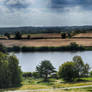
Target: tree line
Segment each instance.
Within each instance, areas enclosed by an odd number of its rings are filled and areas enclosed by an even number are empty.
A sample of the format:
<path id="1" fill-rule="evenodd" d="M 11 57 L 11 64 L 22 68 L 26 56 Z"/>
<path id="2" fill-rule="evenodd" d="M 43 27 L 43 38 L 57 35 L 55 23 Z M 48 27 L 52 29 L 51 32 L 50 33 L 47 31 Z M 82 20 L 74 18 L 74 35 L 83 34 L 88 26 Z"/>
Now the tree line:
<path id="1" fill-rule="evenodd" d="M 6 88 L 15 87 L 21 85 L 22 79 L 23 78 L 32 77 L 37 79 L 39 78 L 43 78 L 44 81 L 49 81 L 49 78 L 53 78 L 62 79 L 65 81 L 70 82 L 77 80 L 81 79 L 80 78 L 92 76 L 92 72 L 90 72 L 90 68 L 91 69 L 89 65 L 90 64 L 85 64 L 81 57 L 79 56 L 74 56 L 72 61 L 68 61 L 60 65 L 59 69 L 58 70 L 57 72 L 55 68 L 49 60 L 43 60 L 40 64 L 36 66 L 36 71 L 34 72 L 30 72 L 22 73 L 21 68 L 19 65 L 19 61 L 15 55 L 13 54 L 9 54 L 5 52 L 4 54 L 4 52 L 0 52 L 0 88 Z"/>
<path id="2" fill-rule="evenodd" d="M 19 32 L 15 32 L 15 34 L 11 34 L 7 32 L 7 33 L 4 34 L 5 37 L 7 37 L 7 39 L 16 39 L 17 40 L 24 39 L 23 37 L 23 33 Z M 60 35 L 61 33 L 61 38 L 63 39 L 70 38 L 68 39 L 73 38 L 71 37 L 75 34 L 72 32 L 61 32 Z M 31 38 L 31 34 L 24 34 L 26 35 L 25 39 L 32 39 Z M 39 38 L 42 39 L 44 38 Z M 12 37 L 13 36 L 15 37 Z"/>
<path id="3" fill-rule="evenodd" d="M 14 39 L 18 40 L 23 39 L 22 35 L 24 35 L 20 32 L 15 32 L 15 34 L 6 33 L 3 35 L 7 37 L 7 39 Z M 30 39 L 31 37 L 31 35 L 29 34 L 27 34 L 26 39 Z M 13 37 L 10 36 L 15 36 Z"/>
<path id="4" fill-rule="evenodd" d="M 45 80 L 43 81 L 48 81 L 50 77 L 51 79 L 51 77 L 54 78 L 60 78 L 64 80 L 64 81 L 71 82 L 76 80 L 80 80 L 78 79 L 85 77 L 90 77 L 88 76 L 92 75 L 92 73 L 90 73 L 90 68 L 89 64 L 86 63 L 86 65 L 84 62 L 81 57 L 82 56 L 74 56 L 72 61 L 68 61 L 62 64 L 60 65 L 62 66 L 60 66 L 58 71 L 56 71 L 54 66 L 53 66 L 49 60 L 45 60 L 40 63 L 40 64 L 36 66 L 36 72 L 30 73 L 32 72 L 29 72 L 23 73 L 23 77 L 31 77 L 38 78 L 42 78 Z"/>

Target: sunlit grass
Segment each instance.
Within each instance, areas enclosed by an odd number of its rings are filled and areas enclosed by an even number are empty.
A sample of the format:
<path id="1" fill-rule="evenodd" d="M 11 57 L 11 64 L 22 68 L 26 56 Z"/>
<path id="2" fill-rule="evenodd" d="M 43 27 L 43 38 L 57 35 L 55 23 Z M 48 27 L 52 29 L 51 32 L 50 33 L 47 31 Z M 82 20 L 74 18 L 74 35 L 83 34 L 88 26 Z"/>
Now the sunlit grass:
<path id="1" fill-rule="evenodd" d="M 22 86 L 16 88 L 6 89 L 9 90 L 30 90 L 41 89 L 48 89 L 59 88 L 63 88 L 72 87 L 81 86 L 92 85 L 91 79 L 92 79 L 92 78 L 82 78 L 84 81 L 77 82 L 73 82 L 67 83 L 65 82 L 61 79 L 51 79 L 47 82 L 44 82 L 43 79 L 39 79 L 29 78 L 25 78 L 24 80 L 23 78 Z M 62 90 L 64 91 L 58 90 L 52 90 L 46 92 L 82 92 L 83 91 L 81 91 L 77 89 L 72 89 L 74 90 Z M 87 91 L 88 89 L 85 91 L 82 89 L 80 89 L 84 91 L 83 92 L 90 92 L 92 91 Z M 45 92 L 47 91 L 45 90 Z M 44 92 L 43 90 L 42 92 Z"/>

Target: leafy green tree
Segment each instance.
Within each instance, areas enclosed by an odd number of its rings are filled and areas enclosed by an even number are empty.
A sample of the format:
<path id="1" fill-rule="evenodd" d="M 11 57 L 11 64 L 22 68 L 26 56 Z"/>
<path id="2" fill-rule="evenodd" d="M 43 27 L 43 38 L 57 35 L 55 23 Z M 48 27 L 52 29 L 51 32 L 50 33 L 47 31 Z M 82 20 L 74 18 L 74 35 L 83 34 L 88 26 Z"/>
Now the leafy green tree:
<path id="1" fill-rule="evenodd" d="M 6 55 L 0 52 L 0 88 L 4 88 L 10 84 L 9 82 L 10 80 L 8 74 L 8 61 L 4 58 L 6 58 Z M 9 79 L 9 80 L 8 81 L 8 79 Z"/>
<path id="2" fill-rule="evenodd" d="M 88 77 L 89 76 L 89 72 L 90 68 L 89 64 L 85 64 L 84 66 L 83 73 L 83 77 Z"/>
<path id="3" fill-rule="evenodd" d="M 45 81 L 47 81 L 49 76 L 50 75 L 55 72 L 55 68 L 54 67 L 50 62 L 51 61 L 45 60 L 41 62 L 41 64 L 36 67 L 37 72 L 39 73 L 40 77 L 44 78 Z"/>
<path id="4" fill-rule="evenodd" d="M 78 76 L 79 78 L 83 76 L 84 71 L 84 67 L 85 65 L 81 57 L 82 56 L 74 56 L 73 59 L 73 61 L 75 64 L 76 71 L 78 72 Z"/>
<path id="5" fill-rule="evenodd" d="M 3 54 L 5 53 L 0 52 L 0 88 L 5 88 L 14 87 L 20 84 L 21 84 L 21 76 L 22 76 L 20 67 L 19 67 L 17 58 L 13 55 Z"/>
<path id="6" fill-rule="evenodd" d="M 89 72 L 90 76 L 91 78 L 92 76 L 92 71 Z"/>
<path id="7" fill-rule="evenodd" d="M 9 63 L 8 65 L 11 77 L 11 81 L 13 86 L 17 86 L 16 85 L 21 83 L 22 79 L 22 73 L 20 67 L 19 65 L 18 67 L 19 63 L 19 62 L 15 55 L 10 55 L 12 56 L 9 56 L 8 60 L 9 60 L 8 64 Z"/>
<path id="8" fill-rule="evenodd" d="M 74 80 L 76 78 L 77 74 L 75 67 L 75 63 L 73 62 L 66 62 L 59 67 L 59 72 L 58 73 L 59 77 L 66 81 L 70 81 L 69 82 Z"/>

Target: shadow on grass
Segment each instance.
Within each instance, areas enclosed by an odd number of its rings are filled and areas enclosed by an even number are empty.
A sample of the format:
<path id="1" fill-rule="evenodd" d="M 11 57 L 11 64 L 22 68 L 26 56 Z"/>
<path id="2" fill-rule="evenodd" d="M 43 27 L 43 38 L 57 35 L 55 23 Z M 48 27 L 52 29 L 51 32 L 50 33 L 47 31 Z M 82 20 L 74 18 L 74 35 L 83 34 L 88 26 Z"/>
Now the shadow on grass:
<path id="1" fill-rule="evenodd" d="M 8 91 L 12 90 L 10 91 L 18 90 L 22 85 L 23 84 L 18 84 L 18 85 L 8 88 L 6 88 L 0 89 L 0 92 L 4 92 Z"/>
<path id="2" fill-rule="evenodd" d="M 55 83 L 53 81 L 48 79 L 49 80 L 41 80 L 36 83 L 38 84 L 49 85 L 53 85 Z"/>
<path id="3" fill-rule="evenodd" d="M 88 82 L 92 82 L 92 81 L 83 79 L 77 79 L 73 81 L 68 81 L 70 82 L 66 81 L 62 81 L 59 83 L 68 84 L 66 83 L 70 84 L 81 83 L 82 82 L 83 83 Z"/>

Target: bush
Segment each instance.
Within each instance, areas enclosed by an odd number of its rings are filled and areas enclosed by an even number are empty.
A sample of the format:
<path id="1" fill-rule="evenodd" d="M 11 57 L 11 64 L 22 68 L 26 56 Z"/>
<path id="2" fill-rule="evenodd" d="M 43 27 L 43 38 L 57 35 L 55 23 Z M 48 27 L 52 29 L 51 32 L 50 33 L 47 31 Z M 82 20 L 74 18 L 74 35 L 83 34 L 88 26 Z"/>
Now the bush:
<path id="1" fill-rule="evenodd" d="M 90 71 L 90 77 L 92 77 L 92 71 Z"/>
<path id="2" fill-rule="evenodd" d="M 53 78 L 58 79 L 58 75 L 57 72 L 50 75 L 52 76 L 49 77 Z"/>
<path id="3" fill-rule="evenodd" d="M 33 78 L 40 78 L 40 76 L 38 72 L 33 72 L 32 75 Z"/>
<path id="4" fill-rule="evenodd" d="M 28 77 L 32 77 L 32 73 L 30 72 L 25 72 L 23 73 L 23 77 L 26 77 L 24 78 Z"/>
<path id="5" fill-rule="evenodd" d="M 7 49 L 4 45 L 0 44 L 0 52 L 7 53 Z"/>

